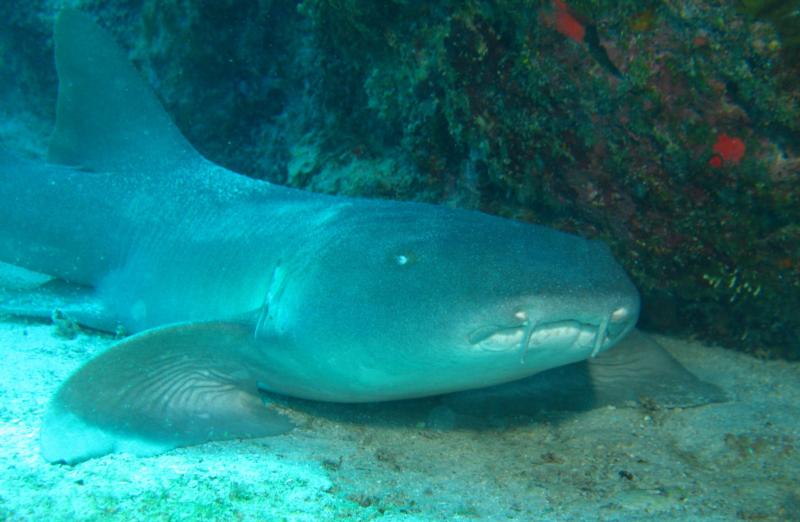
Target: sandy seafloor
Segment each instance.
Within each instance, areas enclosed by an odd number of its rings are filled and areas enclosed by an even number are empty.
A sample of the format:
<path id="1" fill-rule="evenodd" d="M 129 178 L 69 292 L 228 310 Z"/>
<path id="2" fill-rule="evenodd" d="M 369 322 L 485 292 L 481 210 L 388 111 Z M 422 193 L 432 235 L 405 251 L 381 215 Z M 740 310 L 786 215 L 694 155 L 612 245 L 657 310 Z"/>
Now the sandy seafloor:
<path id="1" fill-rule="evenodd" d="M 84 330 L 74 339 L 61 338 L 51 324 L 6 318 L 0 326 L 0 520 L 296 520 L 300 521 L 361 520 L 800 520 L 800 364 L 761 361 L 733 351 L 667 338 L 656 338 L 693 373 L 722 387 L 731 398 L 729 402 L 682 410 L 604 408 L 582 413 L 551 412 L 532 418 L 491 418 L 482 427 L 442 429 L 426 404 L 354 406 L 312 405 L 294 415 L 300 426 L 288 435 L 252 440 L 218 442 L 178 449 L 152 458 L 112 455 L 71 466 L 47 464 L 39 455 L 37 441 L 39 425 L 50 396 L 74 369 L 115 342 L 111 338 Z"/>

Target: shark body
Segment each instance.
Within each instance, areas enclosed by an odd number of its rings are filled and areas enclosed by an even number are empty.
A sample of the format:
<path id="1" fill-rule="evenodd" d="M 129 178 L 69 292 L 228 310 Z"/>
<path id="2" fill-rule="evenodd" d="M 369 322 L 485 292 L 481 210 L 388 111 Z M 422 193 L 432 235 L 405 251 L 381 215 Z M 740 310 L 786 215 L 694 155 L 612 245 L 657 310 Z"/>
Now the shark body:
<path id="1" fill-rule="evenodd" d="M 634 327 L 639 311 L 639 293 L 604 244 L 549 229 L 472 212 L 421 204 L 344 198 L 309 193 L 246 178 L 206 160 L 185 140 L 114 42 L 86 15 L 66 9 L 56 20 L 56 62 L 60 81 L 57 120 L 48 162 L 0 157 L 0 259 L 50 275 L 72 288 L 73 304 L 64 310 L 82 323 L 108 332 L 122 328 L 133 335 L 79 369 L 58 391 L 41 430 L 42 455 L 49 461 L 75 462 L 114 451 L 150 454 L 206 440 L 276 434 L 290 429 L 291 423 L 260 400 L 260 391 L 322 401 L 361 402 L 411 398 L 498 385 L 592 357 L 614 346 Z"/>

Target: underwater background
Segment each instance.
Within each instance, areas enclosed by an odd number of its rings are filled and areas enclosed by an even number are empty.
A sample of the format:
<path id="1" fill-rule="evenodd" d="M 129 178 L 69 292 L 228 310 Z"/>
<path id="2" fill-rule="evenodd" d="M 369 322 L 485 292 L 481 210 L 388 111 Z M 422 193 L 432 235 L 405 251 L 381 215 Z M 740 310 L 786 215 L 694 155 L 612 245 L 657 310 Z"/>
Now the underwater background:
<path id="1" fill-rule="evenodd" d="M 62 5 L 89 12 L 124 47 L 186 137 L 210 160 L 253 177 L 314 191 L 446 204 L 546 225 L 607 242 L 641 291 L 643 310 L 640 326 L 653 333 L 690 370 L 725 389 L 732 401 L 690 410 L 665 410 L 653 405 L 575 413 L 555 412 L 524 416 L 489 415 L 479 427 L 462 425 L 454 412 L 417 406 L 309 407 L 300 429 L 287 436 L 254 441 L 213 443 L 146 459 L 116 455 L 70 468 L 44 464 L 35 441 L 42 412 L 58 383 L 113 340 L 86 331 L 69 340 L 47 325 L 6 320 L 0 324 L 1 375 L 0 520 L 55 520 L 376 520 L 800 520 L 798 436 L 800 427 L 800 191 L 800 1 L 494 1 L 326 0 L 30 1 L 4 0 L 0 6 L 0 144 L 32 156 L 44 157 L 54 120 L 57 80 L 53 63 L 52 22 Z M 25 286 L 28 276 L 8 272 L 2 287 Z"/>

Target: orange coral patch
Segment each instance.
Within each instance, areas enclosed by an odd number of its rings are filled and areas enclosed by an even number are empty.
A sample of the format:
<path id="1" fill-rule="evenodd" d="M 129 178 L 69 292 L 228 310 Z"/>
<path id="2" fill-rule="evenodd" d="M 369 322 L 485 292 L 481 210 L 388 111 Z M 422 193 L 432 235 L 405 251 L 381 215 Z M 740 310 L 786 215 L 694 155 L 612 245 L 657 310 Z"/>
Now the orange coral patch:
<path id="1" fill-rule="evenodd" d="M 585 27 L 571 14 L 567 5 L 563 0 L 554 0 L 553 4 L 555 11 L 555 16 L 556 28 L 559 32 L 572 39 L 578 42 L 583 42 L 586 31 Z"/>

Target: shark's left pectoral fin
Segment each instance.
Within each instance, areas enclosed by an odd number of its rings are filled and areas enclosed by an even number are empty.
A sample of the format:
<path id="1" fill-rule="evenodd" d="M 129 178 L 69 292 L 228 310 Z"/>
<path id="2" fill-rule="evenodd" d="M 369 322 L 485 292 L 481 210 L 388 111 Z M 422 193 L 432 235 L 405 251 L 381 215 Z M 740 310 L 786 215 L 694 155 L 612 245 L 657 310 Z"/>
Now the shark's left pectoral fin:
<path id="1" fill-rule="evenodd" d="M 151 455 L 177 447 L 224 439 L 259 437 L 284 433 L 292 428 L 292 423 L 272 407 L 265 405 L 258 391 L 257 379 L 252 370 L 257 362 L 250 358 L 253 339 L 252 328 L 237 323 L 212 322 L 172 325 L 148 331 L 125 340 L 84 365 L 64 383 L 53 399 L 41 430 L 42 457 L 51 462 L 75 463 L 112 452 L 124 452 L 139 455 Z"/>

